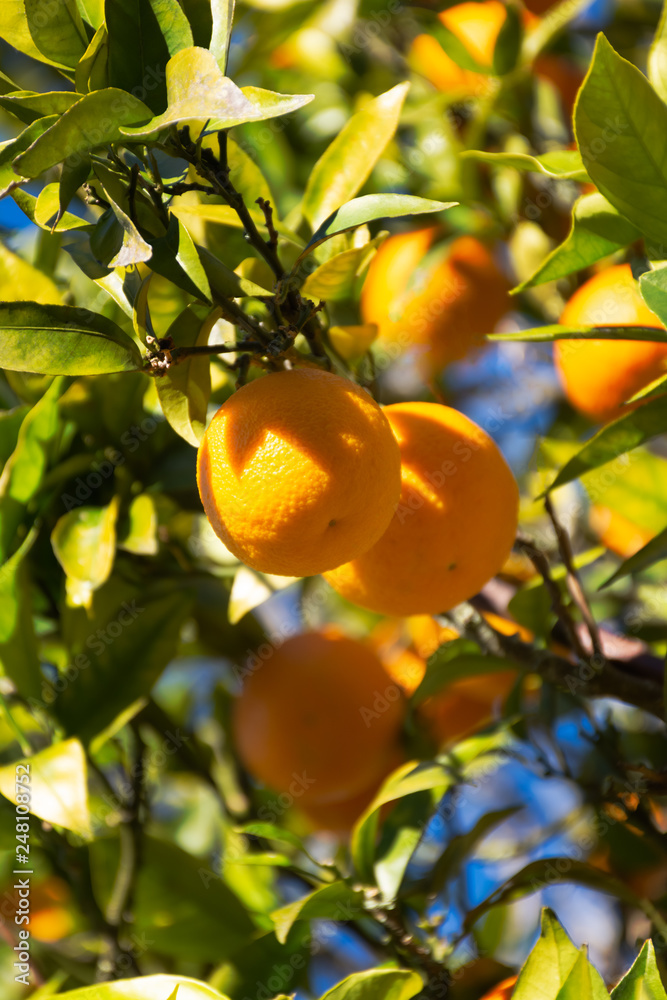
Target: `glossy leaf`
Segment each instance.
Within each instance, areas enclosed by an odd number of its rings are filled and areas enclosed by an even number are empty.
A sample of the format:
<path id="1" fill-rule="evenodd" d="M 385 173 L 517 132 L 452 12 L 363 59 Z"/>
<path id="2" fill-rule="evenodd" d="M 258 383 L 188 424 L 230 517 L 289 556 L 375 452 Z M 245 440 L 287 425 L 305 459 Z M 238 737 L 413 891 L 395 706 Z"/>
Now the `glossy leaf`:
<path id="1" fill-rule="evenodd" d="M 599 35 L 592 64 L 578 98 L 575 113 L 575 129 L 578 146 L 585 166 L 593 182 L 613 206 L 659 246 L 647 249 L 649 256 L 666 256 L 660 250 L 662 243 L 667 244 L 667 108 L 639 70 L 616 53 L 604 36 Z"/>
<path id="2" fill-rule="evenodd" d="M 214 131 L 245 122 L 261 120 L 286 113 L 312 100 L 312 96 L 285 97 L 255 88 L 247 88 L 243 91 L 222 74 L 212 52 L 194 46 L 180 51 L 169 60 L 166 69 L 167 110 L 139 128 L 123 127 L 123 134 L 136 138 L 149 137 L 169 126 L 185 120 L 206 121 L 212 120 L 209 128 Z"/>
<path id="3" fill-rule="evenodd" d="M 57 91 L 42 93 L 19 90 L 0 96 L 0 106 L 26 124 L 31 124 L 41 118 L 53 115 L 61 115 L 80 99 L 80 95 L 67 91 L 63 92 Z"/>
<path id="4" fill-rule="evenodd" d="M 396 132 L 402 107 L 410 85 L 402 82 L 387 92 L 372 100 L 349 120 L 327 149 L 311 171 L 302 204 L 303 214 L 314 230 L 337 209 L 356 195 L 365 182 Z"/>
<path id="5" fill-rule="evenodd" d="M 91 837 L 87 782 L 87 763 L 82 744 L 74 738 L 52 745 L 28 758 L 0 767 L 0 793 L 16 804 L 16 793 L 23 790 L 23 786 L 16 784 L 17 767 L 23 764 L 30 773 L 30 812 L 46 822 L 65 828 L 85 838 Z"/>
<path id="6" fill-rule="evenodd" d="M 26 128 L 19 136 L 0 145 L 0 198 L 4 196 L 26 180 L 25 176 L 15 169 L 14 162 L 18 155 L 29 148 L 31 144 L 58 120 L 58 115 L 51 115 L 39 119 Z"/>
<path id="7" fill-rule="evenodd" d="M 25 558 L 37 537 L 34 528 L 26 537 L 18 549 L 0 568 L 0 661 L 4 674 L 12 680 L 22 697 L 38 697 L 41 691 L 41 672 L 32 614 L 30 586 Z M 2 500 L 0 500 L 0 518 L 2 509 Z"/>
<path id="8" fill-rule="evenodd" d="M 588 960 L 586 948 L 584 946 L 579 953 L 576 961 L 560 991 L 555 996 L 555 1000 L 608 1000 L 609 994 L 601 976 Z"/>
<path id="9" fill-rule="evenodd" d="M 61 116 L 23 153 L 18 156 L 14 165 L 16 170 L 26 177 L 37 177 L 46 170 L 66 159 L 83 156 L 91 150 L 121 139 L 120 126 L 147 120 L 151 115 L 150 109 L 133 95 L 113 87 L 87 94 Z"/>
<path id="10" fill-rule="evenodd" d="M 667 396 L 660 396 L 649 400 L 641 406 L 602 428 L 560 471 L 548 490 L 552 490 L 572 481 L 634 449 L 640 445 L 664 432 L 667 427 Z"/>
<path id="11" fill-rule="evenodd" d="M 624 560 L 618 568 L 604 583 L 600 589 L 607 586 L 628 575 L 638 573 L 667 558 L 667 528 L 666 528 L 648 542 L 632 555 Z"/>
<path id="12" fill-rule="evenodd" d="M 108 63 L 109 49 L 108 34 L 106 26 L 103 22 L 96 31 L 85 52 L 78 64 L 75 73 L 75 84 L 77 92 L 84 95 L 95 91 L 109 88 Z"/>
<path id="13" fill-rule="evenodd" d="M 110 85 L 139 95 L 155 114 L 163 110 L 167 101 L 167 88 L 165 80 L 165 69 L 170 58 L 182 49 L 193 46 L 192 33 L 187 19 L 177 0 L 106 0 L 105 8 L 108 37 L 108 72 Z"/>
<path id="14" fill-rule="evenodd" d="M 87 47 L 88 42 L 84 26 L 76 5 L 76 0 L 61 0 L 51 8 L 45 9 L 44 0 L 24 0 L 26 15 L 32 39 L 40 53 L 49 61 L 73 69 Z"/>
<path id="15" fill-rule="evenodd" d="M 25 0 L 3 0 L 0 4 L 0 37 L 12 46 L 30 57 L 51 65 L 63 66 L 60 62 L 55 62 L 44 55 L 36 45 L 31 32 L 25 4 Z"/>
<path id="16" fill-rule="evenodd" d="M 307 896 L 273 912 L 271 916 L 274 924 L 276 936 L 280 943 L 285 943 L 290 930 L 297 920 L 325 919 L 348 921 L 363 914 L 363 892 L 351 889 L 345 882 L 337 881 L 316 890 Z"/>
<path id="17" fill-rule="evenodd" d="M 320 1000 L 409 1000 L 423 990 L 425 984 L 417 972 L 401 969 L 377 968 L 351 974 L 324 994 Z"/>
<path id="18" fill-rule="evenodd" d="M 322 264 L 308 276 L 302 287 L 302 294 L 317 301 L 318 299 L 336 301 L 348 298 L 352 295 L 356 281 L 364 272 L 375 254 L 377 248 L 384 240 L 386 236 L 380 236 L 361 247 L 356 247 L 338 254 Z"/>
<path id="19" fill-rule="evenodd" d="M 41 305 L 30 302 L 0 304 L 0 367 L 16 371 L 30 371 L 43 374 L 85 375 L 138 370 L 142 365 L 142 360 L 136 345 L 128 335 L 109 319 L 86 309 L 54 305 Z"/>
<path id="20" fill-rule="evenodd" d="M 611 992 L 612 1000 L 667 1000 L 667 994 L 665 990 L 658 970 L 653 942 L 649 939 L 644 944 L 631 968 Z"/>
<path id="21" fill-rule="evenodd" d="M 210 369 L 210 355 L 191 356 L 170 368 L 162 375 L 156 378 L 156 389 L 163 412 L 174 431 L 195 448 L 199 446 L 206 426 L 207 410 L 211 390 Z M 220 316 L 219 310 L 214 310 L 204 321 L 189 307 L 172 323 L 167 335 L 172 338 L 175 348 L 198 347 L 207 345 L 210 332 Z"/>
<path id="22" fill-rule="evenodd" d="M 118 511 L 118 497 L 105 507 L 78 507 L 69 511 L 58 520 L 51 535 L 51 543 L 55 555 L 66 574 L 67 594 L 72 604 L 89 605 L 92 592 L 106 582 L 112 570 L 116 549 L 116 523 Z"/>
<path id="23" fill-rule="evenodd" d="M 534 172 L 549 177 L 573 180 L 586 183 L 590 179 L 582 161 L 581 154 L 576 150 L 555 150 L 536 156 L 523 153 L 499 152 L 488 152 L 480 150 L 466 150 L 460 154 L 463 159 L 469 159 L 498 167 L 512 167 L 522 172 Z"/>
<path id="24" fill-rule="evenodd" d="M 640 292 L 645 302 L 663 324 L 667 325 L 667 269 L 662 267 L 653 271 L 646 272 L 640 276 L 639 282 Z"/>
<path id="25" fill-rule="evenodd" d="M 212 301 L 211 287 L 200 255 L 185 225 L 172 213 L 166 235 L 151 240 L 153 252 L 151 259 L 151 269 L 174 283 L 200 300 L 208 303 Z"/>
<path id="26" fill-rule="evenodd" d="M 455 202 L 444 203 L 414 196 L 388 193 L 361 196 L 343 205 L 321 224 L 298 259 L 293 269 L 295 271 L 301 260 L 323 242 L 338 234 L 358 227 L 366 223 L 380 219 L 439 212 L 454 206 Z"/>
<path id="27" fill-rule="evenodd" d="M 578 951 L 560 924 L 551 910 L 544 908 L 542 912 L 541 927 L 541 934 L 522 969 L 513 993 L 513 1000 L 534 1000 L 535 996 L 546 989 L 553 992 L 545 994 L 545 1000 L 552 996 L 552 1000 L 556 997 L 578 959 Z"/>
<path id="28" fill-rule="evenodd" d="M 149 593 L 111 602 L 105 598 L 105 592 L 114 582 L 114 578 L 94 594 L 90 616 L 83 627 L 84 641 L 70 653 L 74 663 L 80 655 L 85 659 L 76 677 L 55 700 L 53 708 L 69 734 L 78 735 L 86 744 L 112 722 L 127 706 L 148 693 L 177 648 L 181 626 L 189 610 L 188 596 L 182 592 L 161 597 Z M 80 608 L 78 614 L 85 615 Z"/>
<path id="29" fill-rule="evenodd" d="M 37 226 L 49 232 L 62 232 L 77 229 L 83 230 L 90 228 L 90 224 L 80 217 L 68 212 L 64 212 L 56 223 L 60 210 L 60 185 L 56 182 L 44 186 L 36 199 L 27 192 L 21 189 L 12 192 L 12 197 L 23 211 Z"/>
<path id="30" fill-rule="evenodd" d="M 227 998 L 207 984 L 191 978 L 176 975 L 156 974 L 133 979 L 123 979 L 89 986 L 58 994 L 59 1000 L 175 1000 L 175 996 L 180 1000 L 227 1000 Z"/>
<path id="31" fill-rule="evenodd" d="M 234 12 L 235 0 L 211 0 L 212 32 L 209 48 L 215 57 L 221 71 L 225 75 L 231 37 Z"/>
<path id="32" fill-rule="evenodd" d="M 564 242 L 554 249 L 531 277 L 516 288 L 516 292 L 583 270 L 599 260 L 636 241 L 640 236 L 639 230 L 626 219 L 598 192 L 582 196 L 574 205 L 572 219 L 572 229 Z"/>
<path id="33" fill-rule="evenodd" d="M 369 880 L 373 879 L 374 847 L 380 810 L 383 805 L 413 793 L 438 788 L 444 791 L 452 782 L 452 776 L 447 769 L 438 764 L 418 763 L 411 761 L 402 766 L 387 778 L 372 801 L 357 821 L 352 832 L 351 843 L 351 851 L 356 869 L 361 877 Z"/>
<path id="34" fill-rule="evenodd" d="M 104 21 L 104 0 L 77 0 L 77 4 L 82 17 L 91 27 L 97 30 Z"/>
<path id="35" fill-rule="evenodd" d="M 582 339 L 605 340 L 631 340 L 661 342 L 667 342 L 667 330 L 659 327 L 623 326 L 599 327 L 575 327 L 563 326 L 554 324 L 521 330 L 515 333 L 503 334 L 489 334 L 487 339 L 494 341 L 549 342 L 560 340 L 577 340 Z"/>

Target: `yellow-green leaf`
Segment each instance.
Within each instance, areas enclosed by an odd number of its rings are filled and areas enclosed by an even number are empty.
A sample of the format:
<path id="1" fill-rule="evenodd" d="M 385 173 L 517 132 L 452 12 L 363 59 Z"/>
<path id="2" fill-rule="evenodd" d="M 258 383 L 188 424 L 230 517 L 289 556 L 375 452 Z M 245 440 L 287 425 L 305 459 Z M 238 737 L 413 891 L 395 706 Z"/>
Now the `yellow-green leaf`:
<path id="1" fill-rule="evenodd" d="M 11 763 L 0 768 L 0 793 L 13 803 L 17 803 L 17 792 L 23 791 L 26 786 L 16 784 L 17 766 L 23 765 L 30 778 L 30 813 L 49 823 L 62 827 L 86 838 L 91 837 L 87 782 L 87 763 L 83 748 L 78 739 L 70 739 L 51 746 L 30 757 Z"/>

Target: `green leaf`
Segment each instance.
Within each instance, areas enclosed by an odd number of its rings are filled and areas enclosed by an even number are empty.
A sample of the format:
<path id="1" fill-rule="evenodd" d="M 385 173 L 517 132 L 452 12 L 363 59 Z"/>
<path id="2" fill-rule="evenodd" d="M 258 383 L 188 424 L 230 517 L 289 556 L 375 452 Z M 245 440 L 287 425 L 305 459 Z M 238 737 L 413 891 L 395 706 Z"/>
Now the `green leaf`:
<path id="1" fill-rule="evenodd" d="M 639 282 L 640 292 L 645 302 L 663 324 L 667 324 L 667 268 L 662 267 L 652 271 L 646 272 L 640 276 Z"/>
<path id="2" fill-rule="evenodd" d="M 0 367 L 16 371 L 29 371 L 42 374 L 87 375 L 139 370 L 142 366 L 141 356 L 133 340 L 111 320 L 82 308 L 53 305 L 41 305 L 31 302 L 0 304 Z"/>
<path id="3" fill-rule="evenodd" d="M 183 216 L 191 216 L 203 221 L 225 225 L 243 230 L 243 224 L 237 213 L 231 206 L 216 204 L 191 204 L 185 203 L 178 205 L 171 210 L 171 215 L 179 218 Z M 302 250 L 306 242 L 280 222 L 274 218 L 274 227 L 281 236 Z M 260 230 L 266 231 L 266 222 L 263 213 L 250 209 L 249 213 Z"/>
<path id="4" fill-rule="evenodd" d="M 517 6 L 509 4 L 506 7 L 506 17 L 498 35 L 493 54 L 492 65 L 494 75 L 503 76 L 509 73 L 515 68 L 520 52 L 523 33 L 522 23 Z"/>
<path id="5" fill-rule="evenodd" d="M 469 159 L 499 167 L 513 167 L 522 172 L 532 172 L 539 173 L 545 176 L 578 181 L 584 183 L 590 180 L 584 167 L 580 153 L 576 150 L 567 150 L 555 150 L 536 156 L 523 153 L 497 152 L 489 152 L 478 150 L 465 150 L 460 154 L 463 159 Z"/>
<path id="6" fill-rule="evenodd" d="M 3 0 L 0 4 L 0 37 L 12 46 L 30 57 L 42 62 L 64 68 L 62 64 L 45 56 L 36 45 L 33 39 L 27 14 L 25 0 Z M 43 20 L 44 11 L 41 19 Z"/>
<path id="7" fill-rule="evenodd" d="M 534 1000 L 539 996 L 541 1000 L 554 1000 L 579 958 L 579 953 L 551 910 L 544 908 L 542 912 L 541 934 L 522 969 L 513 993 L 513 1000 Z"/>
<path id="8" fill-rule="evenodd" d="M 58 195 L 58 211 L 53 222 L 52 228 L 56 230 L 66 214 L 66 209 L 81 187 L 88 179 L 91 169 L 91 161 L 89 157 L 83 156 L 72 163 L 65 161 L 62 166 Z"/>
<path id="9" fill-rule="evenodd" d="M 401 83 L 387 92 L 372 100 L 349 120 L 315 165 L 309 177 L 302 205 L 303 214 L 314 230 L 337 209 L 356 195 L 368 178 L 396 131 L 402 107 L 409 88 L 409 83 Z"/>
<path id="10" fill-rule="evenodd" d="M 21 792 L 27 787 L 16 783 L 17 768 L 23 765 L 30 778 L 30 813 L 47 822 L 65 828 L 85 838 L 91 837 L 87 784 L 87 763 L 82 744 L 74 738 L 52 745 L 28 758 L 0 767 L 0 793 L 13 802 L 17 802 L 17 792 Z"/>
<path id="11" fill-rule="evenodd" d="M 52 115 L 37 120 L 25 129 L 19 136 L 0 145 L 0 199 L 19 185 L 26 182 L 26 178 L 14 168 L 14 161 L 18 154 L 25 150 L 54 123 L 58 120 L 58 115 Z"/>
<path id="12" fill-rule="evenodd" d="M 14 167 L 23 176 L 33 178 L 68 158 L 80 157 L 94 149 L 119 140 L 121 136 L 120 127 L 127 124 L 133 124 L 150 118 L 150 109 L 133 95 L 113 87 L 87 94 L 61 116 L 23 153 L 15 159 Z"/>
<path id="13" fill-rule="evenodd" d="M 8 93 L 0 97 L 0 106 L 26 124 L 31 124 L 41 118 L 56 115 L 61 115 L 80 99 L 80 95 L 72 92 L 61 92 L 57 91 L 41 93 L 20 90 Z"/>
<path id="14" fill-rule="evenodd" d="M 517 669 L 517 665 L 510 660 L 482 653 L 470 643 L 465 640 L 456 640 L 442 645 L 429 660 L 426 673 L 420 684 L 412 696 L 412 704 L 416 706 L 440 691 L 449 684 L 462 678 Z"/>
<path id="15" fill-rule="evenodd" d="M 624 560 L 615 572 L 601 585 L 599 589 L 606 587 L 626 576 L 638 573 L 667 558 L 667 527 L 631 556 Z"/>
<path id="16" fill-rule="evenodd" d="M 78 9 L 84 21 L 96 30 L 104 23 L 104 0 L 77 0 Z"/>
<path id="17" fill-rule="evenodd" d="M 359 917 L 363 912 L 363 892 L 351 888 L 343 881 L 337 881 L 316 890 L 307 896 L 285 906 L 271 914 L 277 939 L 280 943 L 285 944 L 290 930 L 297 920 L 324 919 L 347 921 Z"/>
<path id="18" fill-rule="evenodd" d="M 91 617 L 85 619 L 83 641 L 71 650 L 70 658 L 77 670 L 75 678 L 54 700 L 53 709 L 69 734 L 78 735 L 86 744 L 137 699 L 148 694 L 164 668 L 174 655 L 178 644 L 181 627 L 189 611 L 189 599 L 183 592 L 158 598 L 149 592 L 143 596 L 110 603 L 103 592 L 114 583 L 114 577 L 93 596 Z"/>
<path id="19" fill-rule="evenodd" d="M 631 968 L 611 992 L 612 1000 L 667 1000 L 667 996 L 658 970 L 653 942 L 649 939 L 644 944 L 639 954 Z"/>
<path id="20" fill-rule="evenodd" d="M 109 45 L 106 26 L 103 22 L 95 33 L 84 54 L 78 64 L 75 73 L 75 86 L 78 94 L 86 94 L 109 87 L 108 67 Z"/>
<path id="21" fill-rule="evenodd" d="M 154 495 L 147 493 L 143 493 L 133 498 L 127 513 L 127 519 L 119 526 L 118 541 L 118 548 L 140 555 L 156 555 L 159 548 L 157 534 L 159 518 Z"/>
<path id="22" fill-rule="evenodd" d="M 667 239 L 667 108 L 638 69 L 615 52 L 604 36 L 599 35 L 593 61 L 578 97 L 575 112 L 575 133 L 584 164 L 591 178 L 601 192 L 620 212 L 643 232 L 660 244 Z M 655 253 L 649 248 L 648 255 L 662 257 L 664 253 Z"/>
<path id="23" fill-rule="evenodd" d="M 579 884 L 613 896 L 624 902 L 634 906 L 640 905 L 638 898 L 626 884 L 619 879 L 587 863 L 563 857 L 550 857 L 531 862 L 509 879 L 481 903 L 467 913 L 464 923 L 464 929 L 467 933 L 483 915 L 496 906 L 508 903 L 556 884 L 569 883 Z"/>
<path id="24" fill-rule="evenodd" d="M 88 986 L 58 994 L 58 1000 L 171 1000 L 176 996 L 177 1000 L 229 1000 L 220 993 L 205 983 L 187 977 L 163 974 L 156 974 L 133 979 L 125 979 Z"/>
<path id="25" fill-rule="evenodd" d="M 323 994 L 321 1000 L 409 1000 L 424 989 L 424 982 L 417 972 L 405 970 L 385 968 L 378 968 L 352 974 Z"/>
<path id="26" fill-rule="evenodd" d="M 649 400 L 641 406 L 602 428 L 560 471 L 548 490 L 553 490 L 580 477 L 590 471 L 616 459 L 647 441 L 665 432 L 667 425 L 667 396 L 660 396 Z"/>
<path id="27" fill-rule="evenodd" d="M 34 301 L 41 304 L 59 304 L 61 300 L 61 295 L 55 283 L 46 275 L 0 243 L 0 282 L 4 302 L 25 300 L 29 297 Z"/>
<path id="28" fill-rule="evenodd" d="M 653 41 L 648 55 L 647 66 L 648 79 L 662 100 L 667 102 L 667 5 L 663 4 L 663 8 Z"/>
<path id="29" fill-rule="evenodd" d="M 372 881 L 376 838 L 380 810 L 383 805 L 419 791 L 426 791 L 436 788 L 444 790 L 454 782 L 450 772 L 440 764 L 428 763 L 417 763 L 411 761 L 402 766 L 387 778 L 372 801 L 358 820 L 352 832 L 351 843 L 351 851 L 356 870 L 362 879 Z"/>
<path id="30" fill-rule="evenodd" d="M 68 212 L 64 212 L 56 226 L 54 224 L 59 212 L 60 192 L 58 183 L 54 182 L 44 186 L 37 199 L 22 189 L 17 189 L 11 192 L 12 198 L 29 219 L 41 228 L 49 232 L 54 230 L 59 232 L 77 229 L 89 229 L 91 225 L 83 219 Z"/>
<path id="31" fill-rule="evenodd" d="M 153 253 L 150 261 L 151 269 L 169 280 L 198 299 L 210 304 L 212 300 L 211 287 L 201 255 L 201 250 L 197 248 L 184 224 L 172 212 L 165 236 L 151 239 Z M 220 273 L 225 274 L 228 270 L 220 263 Z M 237 296 L 243 294 L 236 281 Z"/>
<path id="32" fill-rule="evenodd" d="M 55 555 L 66 574 L 67 593 L 71 603 L 89 606 L 91 593 L 106 582 L 112 571 L 116 548 L 116 523 L 119 503 L 117 496 L 107 507 L 79 507 L 69 511 L 58 520 L 51 534 L 51 543 Z"/>
<path id="33" fill-rule="evenodd" d="M 164 374 L 156 378 L 155 385 L 162 410 L 171 427 L 185 440 L 195 448 L 199 447 L 206 425 L 208 403 L 211 391 L 210 355 L 191 356 L 167 370 Z M 175 348 L 181 348 L 207 345 L 210 332 L 220 316 L 220 310 L 215 310 L 203 321 L 189 306 L 172 324 L 167 334 L 173 339 Z"/>
<path id="34" fill-rule="evenodd" d="M 532 276 L 514 289 L 514 293 L 550 281 L 555 280 L 584 269 L 597 261 L 634 242 L 641 236 L 640 232 L 629 222 L 598 192 L 579 197 L 573 208 L 572 228 L 566 240 L 553 250 Z"/>
<path id="35" fill-rule="evenodd" d="M 253 210 L 259 197 L 272 202 L 272 193 L 268 183 L 259 165 L 244 149 L 239 143 L 228 137 L 227 142 L 227 154 L 230 180 L 236 190 L 243 195 L 246 205 Z M 263 213 L 257 212 L 257 216 L 264 219 Z"/>
<path id="36" fill-rule="evenodd" d="M 122 127 L 123 134 L 135 138 L 145 138 L 181 121 L 190 120 L 205 122 L 212 120 L 209 129 L 215 131 L 245 122 L 262 120 L 286 113 L 312 100 L 312 94 L 288 97 L 249 87 L 242 90 L 222 74 L 212 52 L 193 46 L 179 52 L 170 59 L 166 68 L 167 110 L 138 128 Z"/>
<path id="37" fill-rule="evenodd" d="M 350 249 L 338 254 L 322 264 L 308 276 L 301 290 L 303 296 L 316 300 L 338 301 L 351 297 L 356 281 L 364 272 L 375 254 L 377 248 L 386 238 L 386 234 L 382 234 L 363 246 Z"/>
<path id="38" fill-rule="evenodd" d="M 564 984 L 556 996 L 556 1000 L 608 1000 L 609 994 L 601 976 L 588 960 L 586 949 L 584 946 L 579 953 L 577 959 Z"/>
<path id="39" fill-rule="evenodd" d="M 324 242 L 339 233 L 347 231 L 374 220 L 420 214 L 439 212 L 454 206 L 456 202 L 443 203 L 414 196 L 388 193 L 367 195 L 355 199 L 342 206 L 325 220 L 319 227 L 295 263 L 293 273 L 297 270 L 299 264 L 304 257 Z"/>
<path id="40" fill-rule="evenodd" d="M 16 447 L 6 463 L 0 478 L 0 560 L 6 559 L 15 544 L 17 532 L 24 519 L 25 506 L 34 496 L 40 487 L 53 453 L 60 429 L 59 399 L 67 385 L 67 379 L 57 378 L 51 384 L 39 401 L 30 410 L 23 421 L 19 433 Z"/>
<path id="41" fill-rule="evenodd" d="M 167 87 L 164 74 L 170 58 L 182 49 L 193 46 L 192 32 L 186 17 L 176 0 L 106 0 L 105 6 L 107 31 L 109 40 L 108 69 L 110 85 L 132 93 L 138 93 L 154 113 L 159 113 L 167 102 Z"/>
<path id="42" fill-rule="evenodd" d="M 27 565 L 25 558 L 36 538 L 37 533 L 34 528 L 26 537 L 15 553 L 0 568 L 0 662 L 6 676 L 11 678 L 20 694 L 25 698 L 38 697 L 41 691 L 41 671 L 32 615 L 31 596 Z"/>
<path id="43" fill-rule="evenodd" d="M 212 26 L 212 33 L 209 48 L 215 57 L 222 74 L 226 73 L 229 48 L 231 37 L 234 12 L 235 0 L 211 0 Z"/>
<path id="44" fill-rule="evenodd" d="M 33 41 L 44 58 L 56 64 L 73 69 L 86 49 L 88 42 L 85 29 L 76 5 L 75 0 L 62 0 L 47 9 L 44 4 L 44 0 L 24 0 L 26 16 Z"/>
<path id="45" fill-rule="evenodd" d="M 632 340 L 658 342 L 667 342 L 667 330 L 658 326 L 652 327 L 637 326 L 587 327 L 571 327 L 554 324 L 527 329 L 508 334 L 487 334 L 487 340 L 498 341 L 549 342 L 560 340 L 577 340 L 581 339 L 608 340 Z"/>
<path id="46" fill-rule="evenodd" d="M 150 260 L 153 250 L 151 246 L 142 236 L 134 223 L 130 218 L 113 198 L 107 189 L 105 189 L 105 197 L 109 201 L 112 214 L 118 224 L 115 228 L 116 238 L 111 238 L 109 247 L 101 259 L 104 264 L 110 268 L 120 267 L 125 268 L 135 264 Z"/>
<path id="47" fill-rule="evenodd" d="M 150 951 L 186 962 L 222 962 L 249 940 L 256 930 L 250 917 L 239 899 L 220 877 L 211 877 L 208 859 L 194 857 L 171 843 L 145 835 L 142 863 L 136 881 L 133 911 L 133 930 L 150 941 Z M 104 908 L 111 896 L 114 874 L 118 867 L 119 849 L 118 840 L 96 841 L 91 848 L 94 890 Z M 178 731 L 166 734 L 169 750 L 173 747 L 174 740 L 182 737 Z M 178 996 L 189 995 L 179 986 Z"/>

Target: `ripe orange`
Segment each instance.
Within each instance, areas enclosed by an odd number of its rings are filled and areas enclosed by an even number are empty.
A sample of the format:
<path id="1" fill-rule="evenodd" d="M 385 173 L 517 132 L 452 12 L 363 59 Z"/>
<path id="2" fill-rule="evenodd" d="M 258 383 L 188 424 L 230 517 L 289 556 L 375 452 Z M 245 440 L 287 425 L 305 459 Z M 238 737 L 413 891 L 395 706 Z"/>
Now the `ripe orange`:
<path id="1" fill-rule="evenodd" d="M 287 794 L 299 808 L 342 802 L 361 795 L 385 775 L 396 746 L 404 714 L 404 699 L 375 654 L 367 646 L 332 629 L 292 636 L 250 675 L 234 708 L 233 730 L 241 761 L 252 775 L 276 791 Z"/>
<path id="2" fill-rule="evenodd" d="M 490 68 L 493 62 L 493 55 L 498 36 L 507 16 L 506 5 L 498 0 L 485 0 L 485 2 L 466 2 L 447 8 L 438 15 L 441 21 L 463 44 L 474 59 L 481 65 Z"/>
<path id="3" fill-rule="evenodd" d="M 606 421 L 621 414 L 625 402 L 643 387 L 665 372 L 667 365 L 667 344 L 648 341 L 618 340 L 562 340 L 554 342 L 554 360 L 563 391 L 573 406 L 596 421 Z M 644 326 L 662 328 L 657 316 L 646 305 L 640 295 L 629 265 L 623 264 L 610 267 L 596 274 L 583 284 L 569 300 L 560 318 L 560 324 L 570 326 Z"/>
<path id="4" fill-rule="evenodd" d="M 248 566 L 272 574 L 307 577 L 332 568 L 365 551 L 380 537 L 392 517 L 400 491 L 400 457 L 391 429 L 381 409 L 365 391 L 348 380 L 317 369 L 298 369 L 264 376 L 238 390 L 218 409 L 205 434 L 198 452 L 197 474 L 199 491 L 209 521 L 225 545 Z"/>
<path id="5" fill-rule="evenodd" d="M 381 246 L 370 266 L 362 293 L 361 308 L 364 322 L 378 324 L 380 338 L 403 347 L 422 345 L 424 366 L 431 372 L 440 371 L 444 365 L 461 358 L 484 343 L 484 336 L 491 332 L 511 305 L 508 294 L 509 285 L 496 263 L 490 250 L 476 238 L 468 235 L 453 239 L 443 254 L 425 262 L 423 258 L 433 243 L 438 230 L 430 228 L 391 237 Z"/>
<path id="6" fill-rule="evenodd" d="M 421 704 L 416 712 L 438 747 L 454 743 L 490 722 L 497 704 L 508 694 L 516 680 L 516 672 L 511 670 L 454 680 L 438 693 Z M 426 659 L 441 645 L 458 636 L 453 630 L 441 626 L 430 616 L 416 616 L 402 621 L 388 619 L 380 623 L 369 636 L 369 642 L 378 653 L 387 671 L 408 697 L 414 693 L 426 673 Z M 485 612 L 484 616 L 492 627 L 506 635 L 519 634 L 526 642 L 532 638 L 531 634 L 516 623 L 495 614 Z"/>
<path id="7" fill-rule="evenodd" d="M 655 532 L 636 524 L 614 509 L 601 505 L 592 505 L 589 514 L 589 522 L 592 529 L 606 548 L 625 559 L 633 555 L 654 537 Z"/>
<path id="8" fill-rule="evenodd" d="M 384 410 L 399 443 L 402 463 L 402 496 L 388 530 L 372 548 L 356 559 L 325 574 L 327 581 L 344 597 L 374 611 L 390 615 L 436 614 L 447 610 L 477 593 L 501 568 L 514 542 L 517 524 L 519 495 L 516 482 L 499 449 L 488 435 L 472 421 L 452 408 L 431 403 L 412 402 L 391 405 Z"/>
<path id="9" fill-rule="evenodd" d="M 437 89 L 447 94 L 452 99 L 484 93 L 489 85 L 489 79 L 482 74 L 460 67 L 445 51 L 437 39 L 431 35 L 423 33 L 417 36 L 412 43 L 408 55 L 408 61 L 414 70 L 424 77 Z"/>

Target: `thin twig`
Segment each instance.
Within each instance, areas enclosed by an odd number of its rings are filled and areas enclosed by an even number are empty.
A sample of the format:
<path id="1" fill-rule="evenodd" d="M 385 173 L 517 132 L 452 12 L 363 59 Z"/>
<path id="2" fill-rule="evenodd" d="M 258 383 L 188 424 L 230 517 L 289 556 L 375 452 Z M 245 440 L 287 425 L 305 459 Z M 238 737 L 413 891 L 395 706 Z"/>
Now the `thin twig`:
<path id="1" fill-rule="evenodd" d="M 566 570 L 566 581 L 569 593 L 580 612 L 590 636 L 593 652 L 597 654 L 602 654 L 602 646 L 598 627 L 593 615 L 574 563 L 571 542 L 566 530 L 559 521 L 549 494 L 545 498 L 545 508 L 553 526 L 556 536 L 559 552 Z"/>
<path id="2" fill-rule="evenodd" d="M 517 537 L 517 542 L 520 549 L 531 561 L 542 577 L 550 597 L 553 611 L 566 630 L 570 646 L 578 658 L 586 660 L 588 654 L 582 644 L 574 622 L 562 598 L 560 588 L 551 575 L 550 568 L 547 556 L 537 547 L 531 538 L 520 533 Z"/>
<path id="3" fill-rule="evenodd" d="M 273 218 L 273 210 L 269 201 L 261 197 L 255 200 L 264 214 L 267 230 L 269 234 L 269 243 L 276 251 L 278 246 L 278 233 L 274 225 Z"/>

